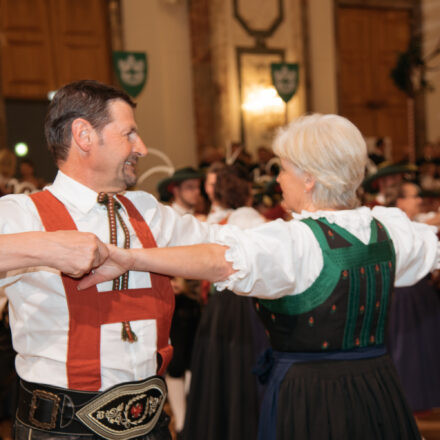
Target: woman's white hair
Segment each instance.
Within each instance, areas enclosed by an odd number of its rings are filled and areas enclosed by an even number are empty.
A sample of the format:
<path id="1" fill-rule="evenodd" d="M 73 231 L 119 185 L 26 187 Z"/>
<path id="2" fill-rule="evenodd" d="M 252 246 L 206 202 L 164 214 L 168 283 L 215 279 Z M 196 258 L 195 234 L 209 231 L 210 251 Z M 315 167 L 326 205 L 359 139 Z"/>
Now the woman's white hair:
<path id="1" fill-rule="evenodd" d="M 312 195 L 312 201 L 317 208 L 354 208 L 358 203 L 356 192 L 363 179 L 367 160 L 367 150 L 365 141 L 357 127 L 346 118 L 336 115 L 311 114 L 297 118 L 278 132 L 273 144 L 273 151 L 281 158 L 289 161 L 301 172 L 306 172 L 315 178 L 315 185 Z"/>

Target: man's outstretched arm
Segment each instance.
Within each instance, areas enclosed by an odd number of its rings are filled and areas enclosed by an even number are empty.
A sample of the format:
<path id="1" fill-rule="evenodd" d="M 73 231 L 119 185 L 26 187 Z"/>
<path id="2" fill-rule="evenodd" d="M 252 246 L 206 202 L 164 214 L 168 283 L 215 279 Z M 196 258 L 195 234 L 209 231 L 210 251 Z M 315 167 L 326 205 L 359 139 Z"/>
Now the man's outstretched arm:
<path id="1" fill-rule="evenodd" d="M 47 266 L 55 268 L 72 277 L 79 277 L 87 273 L 92 269 L 102 264 L 108 256 L 107 248 L 94 234 L 74 231 L 39 232 L 35 231 L 12 234 L 0 234 L 0 271 L 5 271 L 36 266 Z"/>

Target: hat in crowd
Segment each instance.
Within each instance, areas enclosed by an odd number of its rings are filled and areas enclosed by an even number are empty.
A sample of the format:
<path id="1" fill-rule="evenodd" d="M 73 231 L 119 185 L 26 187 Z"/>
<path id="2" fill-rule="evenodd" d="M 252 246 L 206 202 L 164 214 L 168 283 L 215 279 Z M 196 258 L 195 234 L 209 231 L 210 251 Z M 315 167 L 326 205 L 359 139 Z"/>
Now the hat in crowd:
<path id="1" fill-rule="evenodd" d="M 417 166 L 422 166 L 426 164 L 429 164 L 440 165 L 440 158 L 427 158 L 421 157 L 423 158 L 419 158 L 416 162 Z"/>
<path id="2" fill-rule="evenodd" d="M 269 179 L 271 180 L 260 182 L 255 182 L 252 189 L 254 203 L 257 205 L 263 205 L 269 208 L 274 206 L 280 203 L 282 199 L 282 195 L 281 188 L 278 182 L 274 179 Z"/>
<path id="3" fill-rule="evenodd" d="M 378 191 L 377 183 L 379 179 L 387 176 L 399 174 L 406 174 L 413 173 L 417 172 L 417 166 L 413 164 L 405 163 L 397 163 L 383 162 L 377 166 L 379 167 L 376 172 L 366 177 L 363 182 L 362 185 L 365 191 L 369 193 L 374 193 Z"/>
<path id="4" fill-rule="evenodd" d="M 172 175 L 160 181 L 157 186 L 158 191 L 160 200 L 164 202 L 170 201 L 173 195 L 172 192 L 174 186 L 183 182 L 187 180 L 194 179 L 200 179 L 204 177 L 204 174 L 198 171 L 191 167 L 185 167 L 175 171 Z"/>

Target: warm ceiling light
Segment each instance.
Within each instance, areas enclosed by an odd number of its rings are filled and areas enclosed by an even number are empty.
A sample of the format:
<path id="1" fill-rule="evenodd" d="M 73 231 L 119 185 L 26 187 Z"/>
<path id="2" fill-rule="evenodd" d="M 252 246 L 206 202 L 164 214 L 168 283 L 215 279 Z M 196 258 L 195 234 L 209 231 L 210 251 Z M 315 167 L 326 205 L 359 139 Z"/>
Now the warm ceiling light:
<path id="1" fill-rule="evenodd" d="M 246 94 L 242 107 L 246 112 L 255 113 L 264 113 L 268 112 L 273 113 L 283 113 L 285 104 L 279 96 L 275 88 L 270 86 L 256 86 L 249 90 Z"/>

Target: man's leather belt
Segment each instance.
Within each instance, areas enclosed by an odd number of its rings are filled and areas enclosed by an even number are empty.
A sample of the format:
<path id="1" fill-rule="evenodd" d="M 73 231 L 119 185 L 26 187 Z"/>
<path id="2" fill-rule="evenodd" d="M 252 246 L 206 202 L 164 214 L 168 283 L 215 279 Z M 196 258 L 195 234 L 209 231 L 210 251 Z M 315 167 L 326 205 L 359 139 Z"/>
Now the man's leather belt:
<path id="1" fill-rule="evenodd" d="M 32 383 L 21 380 L 20 385 L 17 419 L 24 424 L 34 428 L 54 433 L 77 435 L 89 435 L 93 432 L 99 436 L 109 440 L 116 440 L 129 439 L 145 435 L 153 430 L 161 414 L 166 397 L 166 386 L 164 380 L 158 375 L 142 381 L 126 383 L 115 386 L 104 392 L 93 392 L 70 390 L 42 384 Z"/>

